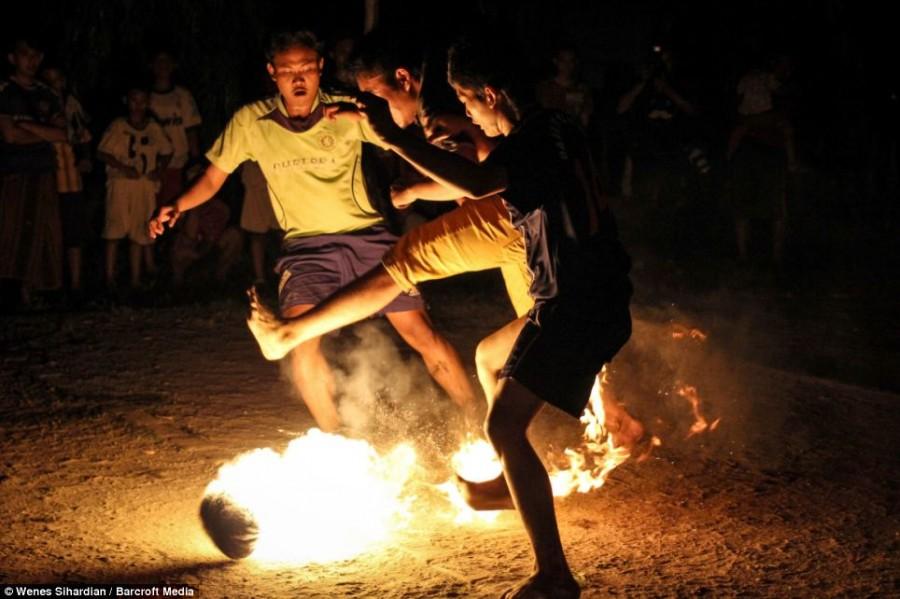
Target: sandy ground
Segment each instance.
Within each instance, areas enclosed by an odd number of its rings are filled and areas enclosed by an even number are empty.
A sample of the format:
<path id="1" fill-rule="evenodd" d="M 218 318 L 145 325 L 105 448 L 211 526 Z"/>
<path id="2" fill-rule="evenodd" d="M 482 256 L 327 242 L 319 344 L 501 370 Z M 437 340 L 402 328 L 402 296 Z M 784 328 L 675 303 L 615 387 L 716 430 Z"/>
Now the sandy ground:
<path id="1" fill-rule="evenodd" d="M 198 517 L 199 498 L 219 467 L 247 449 L 280 447 L 313 424 L 303 405 L 293 397 L 277 365 L 263 361 L 243 323 L 243 303 L 236 299 L 200 306 L 9 317 L 2 321 L 3 350 L 0 380 L 0 582 L 169 582 L 195 585 L 205 597 L 492 597 L 528 573 L 531 564 L 525 533 L 512 513 L 491 524 L 455 525 L 431 505 L 388 546 L 341 563 L 277 568 L 225 559 L 205 536 Z M 852 316 L 829 318 L 752 299 L 754 310 L 727 308 L 720 297 L 695 300 L 690 307 L 637 305 L 634 339 L 616 361 L 612 375 L 623 400 L 664 442 L 650 461 L 621 465 L 602 490 L 557 501 L 562 533 L 572 566 L 585 579 L 584 597 L 766 596 L 773 597 L 900 597 L 900 413 L 897 392 L 878 390 L 897 364 L 897 351 L 883 348 L 857 329 Z M 432 388 L 414 357 L 387 350 L 387 372 L 371 391 L 384 403 L 368 423 L 374 438 L 412 438 L 439 474 L 452 437 L 453 410 Z M 433 285 L 428 294 L 437 322 L 470 362 L 476 341 L 507 318 L 509 309 L 492 301 L 477 283 Z M 328 341 L 329 352 L 344 368 L 342 387 L 359 390 L 355 372 L 374 350 L 382 353 L 386 328 L 372 323 Z M 580 424 L 547 409 L 534 429 L 539 447 L 560 446 L 579 438 Z M 673 390 L 678 383 L 696 385 L 708 420 L 722 418 L 717 430 L 686 439 L 693 418 L 688 403 Z M 673 323 L 701 328 L 708 340 L 672 339 Z"/>

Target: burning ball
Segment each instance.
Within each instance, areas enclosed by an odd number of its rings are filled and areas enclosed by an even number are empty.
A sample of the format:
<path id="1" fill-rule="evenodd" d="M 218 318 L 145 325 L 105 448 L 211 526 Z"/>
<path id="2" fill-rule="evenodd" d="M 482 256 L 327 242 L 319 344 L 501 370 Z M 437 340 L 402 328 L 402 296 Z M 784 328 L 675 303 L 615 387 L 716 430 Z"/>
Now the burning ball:
<path id="1" fill-rule="evenodd" d="M 258 537 L 259 530 L 257 522 L 250 512 L 237 504 L 225 494 L 215 494 L 204 497 L 200 507 L 200 514 L 205 530 L 218 548 L 227 556 L 232 559 L 241 559 L 250 555 L 254 550 Z"/>

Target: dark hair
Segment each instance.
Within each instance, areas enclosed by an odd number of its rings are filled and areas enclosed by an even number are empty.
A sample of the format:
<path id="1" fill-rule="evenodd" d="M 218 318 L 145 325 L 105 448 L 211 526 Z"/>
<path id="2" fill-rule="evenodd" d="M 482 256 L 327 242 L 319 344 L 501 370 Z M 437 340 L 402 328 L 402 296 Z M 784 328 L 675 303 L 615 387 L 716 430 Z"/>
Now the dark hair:
<path id="1" fill-rule="evenodd" d="M 266 59 L 270 64 L 274 60 L 274 56 L 279 53 L 295 47 L 303 47 L 311 49 L 315 51 L 321 56 L 323 47 L 317 36 L 311 31 L 307 30 L 299 30 L 288 32 L 277 32 L 271 36 L 266 51 Z"/>
<path id="2" fill-rule="evenodd" d="M 382 28 L 376 29 L 364 36 L 354 51 L 350 64 L 354 74 L 365 74 L 380 75 L 384 77 L 386 82 L 392 86 L 395 82 L 395 71 L 399 68 L 403 68 L 409 71 L 415 78 L 422 78 L 425 55 L 424 46 L 419 40 L 410 37 L 410 32 Z"/>
<path id="3" fill-rule="evenodd" d="M 529 68 L 529 59 L 514 39 L 486 32 L 479 35 L 470 35 L 461 39 L 451 46 L 448 56 L 448 79 L 453 83 L 475 91 L 479 97 L 485 86 L 490 86 L 505 93 L 518 107 L 531 102 L 534 98 L 533 69 Z"/>
<path id="4" fill-rule="evenodd" d="M 444 114 L 465 115 L 465 110 L 448 83 L 445 74 L 442 61 L 436 60 L 426 66 L 423 72 L 421 89 L 419 95 L 419 116 L 426 118 Z"/>
<path id="5" fill-rule="evenodd" d="M 46 44 L 43 39 L 33 34 L 19 34 L 12 38 L 8 46 L 8 51 L 12 53 L 16 52 L 19 48 L 20 45 L 24 45 L 42 53 L 46 51 Z"/>
<path id="6" fill-rule="evenodd" d="M 131 77 L 127 77 L 121 87 L 122 97 L 125 98 L 132 92 L 137 91 L 142 92 L 149 95 L 152 88 L 151 82 L 145 76 L 135 76 Z"/>

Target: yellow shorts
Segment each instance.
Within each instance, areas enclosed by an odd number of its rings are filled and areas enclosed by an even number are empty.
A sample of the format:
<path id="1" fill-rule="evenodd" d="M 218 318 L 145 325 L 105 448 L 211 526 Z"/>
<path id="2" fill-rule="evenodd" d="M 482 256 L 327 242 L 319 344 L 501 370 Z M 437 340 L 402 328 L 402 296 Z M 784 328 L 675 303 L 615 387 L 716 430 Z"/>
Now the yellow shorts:
<path id="1" fill-rule="evenodd" d="M 528 292 L 532 278 L 526 264 L 525 245 L 521 233 L 511 225 L 508 211 L 499 196 L 468 201 L 452 211 L 422 225 L 405 234 L 383 258 L 382 263 L 389 274 L 403 291 L 410 292 L 419 282 L 448 277 L 466 272 L 500 268 L 511 301 L 517 316 L 522 316 L 532 307 L 533 301 Z"/>

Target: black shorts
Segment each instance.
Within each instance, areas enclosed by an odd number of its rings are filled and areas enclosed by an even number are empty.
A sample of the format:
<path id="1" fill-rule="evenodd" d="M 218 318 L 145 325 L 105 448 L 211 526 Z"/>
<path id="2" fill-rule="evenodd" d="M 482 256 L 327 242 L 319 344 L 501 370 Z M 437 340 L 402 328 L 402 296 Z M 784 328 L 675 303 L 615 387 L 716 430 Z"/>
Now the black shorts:
<path id="1" fill-rule="evenodd" d="M 500 377 L 513 379 L 546 402 L 553 405 L 577 418 L 581 416 L 588 401 L 595 377 L 628 340 L 631 334 L 631 318 L 628 305 L 632 289 L 626 278 L 618 292 L 602 298 L 600 302 L 565 302 L 557 299 L 542 303 L 531 311 L 524 327 L 516 341 Z"/>
<path id="2" fill-rule="evenodd" d="M 86 200 L 82 191 L 72 193 L 59 193 L 59 200 L 63 242 L 65 248 L 74 248 L 84 246 L 88 239 L 89 226 L 87 212 Z"/>

